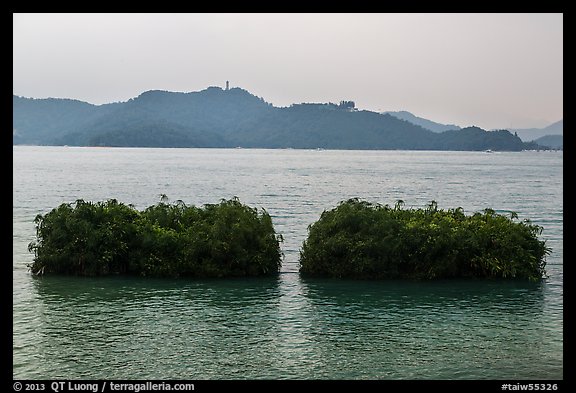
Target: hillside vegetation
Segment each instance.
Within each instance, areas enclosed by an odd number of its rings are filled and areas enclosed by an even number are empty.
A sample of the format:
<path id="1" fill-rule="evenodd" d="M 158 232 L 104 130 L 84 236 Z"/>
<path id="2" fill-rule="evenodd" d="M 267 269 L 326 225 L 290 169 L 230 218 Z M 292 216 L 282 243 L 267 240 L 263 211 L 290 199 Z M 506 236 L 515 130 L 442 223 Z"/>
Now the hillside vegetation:
<path id="1" fill-rule="evenodd" d="M 309 103 L 295 104 L 288 107 L 275 107 L 244 89 L 236 88 L 225 90 L 218 87 L 211 87 L 198 92 L 182 93 L 162 91 L 148 91 L 129 101 L 96 106 L 80 101 L 64 99 L 35 99 L 13 96 L 13 144 L 48 145 L 140 147 L 207 147 L 286 148 L 444 150 L 499 150 L 516 151 L 539 148 L 535 143 L 527 143 L 507 131 L 489 132 L 476 127 L 440 132 L 434 132 L 391 115 L 356 109 L 353 101 L 343 101 L 339 104 L 327 103 Z"/>

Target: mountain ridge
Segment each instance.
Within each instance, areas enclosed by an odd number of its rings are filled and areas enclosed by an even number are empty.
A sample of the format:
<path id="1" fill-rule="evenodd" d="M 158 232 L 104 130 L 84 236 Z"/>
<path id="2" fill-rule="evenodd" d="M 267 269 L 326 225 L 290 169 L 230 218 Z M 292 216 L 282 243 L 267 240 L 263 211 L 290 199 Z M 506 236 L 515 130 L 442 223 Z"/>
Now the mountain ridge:
<path id="1" fill-rule="evenodd" d="M 523 141 L 535 141 L 540 139 L 544 137 L 553 136 L 563 136 L 563 119 L 560 120 L 542 128 L 533 128 L 515 129 L 511 129 L 510 131 L 517 134 Z M 548 140 L 557 140 L 560 138 L 545 138 Z"/>
<path id="2" fill-rule="evenodd" d="M 398 118 L 420 126 L 431 131 L 438 133 L 450 130 L 458 130 L 462 128 L 462 127 L 452 124 L 444 124 L 440 123 L 414 115 L 413 113 L 406 111 L 386 111 L 386 113 Z"/>
<path id="3" fill-rule="evenodd" d="M 33 99 L 13 95 L 13 144 L 99 146 L 204 147 L 303 148 L 349 149 L 458 150 L 519 150 L 537 148 L 536 144 L 526 144 L 508 131 L 496 132 L 473 127 L 438 132 L 434 132 L 391 115 L 357 109 L 352 101 L 343 101 L 339 104 L 327 103 L 301 103 L 279 108 L 241 88 L 224 89 L 212 86 L 203 90 L 185 93 L 160 90 L 150 90 L 124 102 L 96 105 L 70 99 Z"/>

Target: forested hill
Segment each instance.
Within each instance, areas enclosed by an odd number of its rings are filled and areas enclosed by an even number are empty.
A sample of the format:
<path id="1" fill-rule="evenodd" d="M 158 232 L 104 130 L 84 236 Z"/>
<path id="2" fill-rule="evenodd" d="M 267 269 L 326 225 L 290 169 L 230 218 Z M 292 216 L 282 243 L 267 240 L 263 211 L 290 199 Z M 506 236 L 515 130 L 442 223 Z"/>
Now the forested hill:
<path id="1" fill-rule="evenodd" d="M 516 136 L 507 131 L 487 131 L 474 127 L 436 133 L 390 115 L 357 110 L 352 101 L 344 101 L 339 104 L 296 104 L 289 107 L 275 107 L 240 87 L 224 90 L 218 87 L 210 87 L 198 92 L 182 93 L 162 91 L 148 91 L 126 102 L 98 105 L 67 99 L 36 99 L 13 96 L 13 144 L 46 145 L 147 147 L 239 147 L 272 148 L 381 149 L 428 150 L 502 150 L 515 151 L 537 148 L 535 144 L 524 143 Z"/>

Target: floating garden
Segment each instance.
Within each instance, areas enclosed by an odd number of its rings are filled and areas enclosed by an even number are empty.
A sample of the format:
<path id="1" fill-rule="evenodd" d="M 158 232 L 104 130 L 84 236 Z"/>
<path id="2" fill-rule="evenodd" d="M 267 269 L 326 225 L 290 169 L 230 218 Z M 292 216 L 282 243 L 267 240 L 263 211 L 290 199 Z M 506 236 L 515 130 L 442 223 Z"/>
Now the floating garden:
<path id="1" fill-rule="evenodd" d="M 242 203 L 236 198 L 201 207 L 189 206 L 182 202 L 172 203 L 161 202 L 142 211 L 113 199 L 96 203 L 79 200 L 73 203 L 65 203 L 46 214 L 35 216 L 37 240 L 29 244 L 29 249 L 35 256 L 30 268 L 33 274 L 44 274 L 55 273 L 86 276 L 121 274 L 161 277 L 241 277 L 277 274 L 281 265 L 282 255 L 280 244 L 283 238 L 275 232 L 270 215 L 264 210 L 259 211 Z"/>
<path id="2" fill-rule="evenodd" d="M 29 251 L 34 253 L 34 260 L 29 266 L 33 275 L 60 274 L 91 276 L 122 274 L 152 277 L 242 277 L 271 275 L 279 273 L 283 256 L 280 245 L 284 238 L 275 231 L 270 215 L 263 209 L 257 209 L 243 204 L 236 198 L 201 207 L 189 206 L 183 202 L 169 203 L 162 201 L 141 211 L 113 199 L 102 202 L 88 202 L 80 199 L 73 203 L 64 203 L 44 215 L 35 217 L 37 239 L 29 244 Z M 300 275 L 314 277 L 369 279 L 411 279 L 422 280 L 452 278 L 512 278 L 538 280 L 545 276 L 545 257 L 551 251 L 539 237 L 543 228 L 527 220 L 520 221 L 515 213 L 506 216 L 489 209 L 466 216 L 461 208 L 441 210 L 433 200 L 427 207 L 404 209 L 402 200 L 393 206 L 374 204 L 357 199 L 350 199 L 323 213 L 317 221 L 308 227 L 308 236 L 300 249 Z"/>
<path id="3" fill-rule="evenodd" d="M 431 202 L 426 208 L 404 209 L 402 201 L 398 201 L 394 207 L 370 203 L 356 198 L 341 202 L 335 209 L 323 212 L 319 220 L 308 227 L 308 236 L 300 250 L 300 273 L 307 276 L 364 279 L 428 279 L 477 277 L 484 278 L 519 278 L 533 280 L 540 280 L 545 275 L 545 256 L 550 252 L 544 241 L 537 239 L 543 228 L 527 220 L 519 222 L 515 213 L 505 216 L 490 209 L 467 216 L 461 208 L 439 210 L 436 202 Z"/>

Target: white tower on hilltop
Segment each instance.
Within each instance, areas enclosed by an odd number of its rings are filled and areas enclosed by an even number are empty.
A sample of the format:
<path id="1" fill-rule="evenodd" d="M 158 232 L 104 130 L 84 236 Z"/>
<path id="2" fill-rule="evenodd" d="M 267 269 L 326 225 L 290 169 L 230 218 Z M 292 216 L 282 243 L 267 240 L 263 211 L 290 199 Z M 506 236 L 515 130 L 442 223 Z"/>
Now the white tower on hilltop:
<path id="1" fill-rule="evenodd" d="M 229 90 L 229 81 L 226 81 L 226 90 Z"/>

